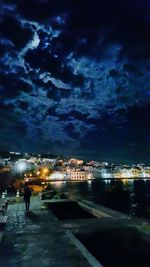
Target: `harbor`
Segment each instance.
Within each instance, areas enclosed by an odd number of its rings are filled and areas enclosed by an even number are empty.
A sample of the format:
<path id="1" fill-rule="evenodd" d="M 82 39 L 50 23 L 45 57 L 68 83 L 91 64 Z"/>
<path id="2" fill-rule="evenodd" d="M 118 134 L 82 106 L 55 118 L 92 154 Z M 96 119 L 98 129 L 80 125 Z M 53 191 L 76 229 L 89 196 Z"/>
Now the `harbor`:
<path id="1" fill-rule="evenodd" d="M 26 215 L 25 210 L 24 202 L 21 197 L 16 204 L 16 198 L 11 198 L 6 212 L 7 220 L 6 225 L 1 226 L 1 243 L 0 262 L 2 266 L 40 266 L 45 267 L 49 266 L 56 267 L 62 266 L 74 267 L 78 266 L 80 267 L 121 266 L 129 266 L 149 267 L 149 262 L 150 258 L 149 253 L 149 233 L 142 229 L 150 226 L 149 221 L 127 215 L 117 211 L 110 209 L 87 200 L 76 201 L 72 199 L 61 199 L 41 200 L 39 196 L 32 196 L 31 203 L 31 209 Z"/>

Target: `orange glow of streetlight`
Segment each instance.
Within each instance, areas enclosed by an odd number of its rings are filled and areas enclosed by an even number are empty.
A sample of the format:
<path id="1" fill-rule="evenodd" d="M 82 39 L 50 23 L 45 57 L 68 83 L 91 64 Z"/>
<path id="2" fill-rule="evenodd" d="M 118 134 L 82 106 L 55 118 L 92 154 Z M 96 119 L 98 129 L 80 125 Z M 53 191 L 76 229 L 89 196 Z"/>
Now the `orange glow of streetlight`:
<path id="1" fill-rule="evenodd" d="M 40 175 L 40 171 L 38 171 L 37 170 L 36 175 Z"/>
<path id="2" fill-rule="evenodd" d="M 43 174 L 47 174 L 49 172 L 48 168 L 44 168 L 43 170 Z"/>

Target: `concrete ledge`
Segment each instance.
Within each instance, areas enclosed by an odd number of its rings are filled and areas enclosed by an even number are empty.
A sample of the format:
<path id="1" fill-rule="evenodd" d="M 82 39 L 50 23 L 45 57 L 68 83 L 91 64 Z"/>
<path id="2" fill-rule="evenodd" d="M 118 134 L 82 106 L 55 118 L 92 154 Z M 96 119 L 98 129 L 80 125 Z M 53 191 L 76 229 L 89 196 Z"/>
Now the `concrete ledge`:
<path id="1" fill-rule="evenodd" d="M 97 204 L 91 201 L 87 200 L 83 200 L 83 201 L 78 202 L 81 203 L 81 204 L 86 206 L 97 211 L 100 212 L 105 215 L 107 214 L 108 215 L 103 217 L 113 217 L 118 218 L 116 217 L 122 218 L 129 219 L 132 217 L 130 216 L 129 215 L 116 210 L 114 210 L 112 209 L 99 204 Z"/>
<path id="2" fill-rule="evenodd" d="M 96 208 L 89 206 L 89 205 L 82 202 L 78 202 L 80 206 L 86 210 L 94 215 L 94 216 L 99 217 L 106 217 L 108 218 L 113 217 L 111 215 L 105 212 L 101 211 Z"/>
<path id="3" fill-rule="evenodd" d="M 59 202 L 57 203 L 62 202 L 76 202 L 76 201 L 69 199 L 49 199 L 45 200 L 41 200 L 41 203 L 45 204 L 48 203 L 54 203 Z"/>
<path id="4" fill-rule="evenodd" d="M 68 230 L 66 232 L 67 235 L 75 246 L 79 249 L 83 256 L 85 257 L 92 267 L 103 267 L 105 266 L 101 265 L 99 261 L 97 261 L 97 260 L 86 248 L 72 233 Z"/>

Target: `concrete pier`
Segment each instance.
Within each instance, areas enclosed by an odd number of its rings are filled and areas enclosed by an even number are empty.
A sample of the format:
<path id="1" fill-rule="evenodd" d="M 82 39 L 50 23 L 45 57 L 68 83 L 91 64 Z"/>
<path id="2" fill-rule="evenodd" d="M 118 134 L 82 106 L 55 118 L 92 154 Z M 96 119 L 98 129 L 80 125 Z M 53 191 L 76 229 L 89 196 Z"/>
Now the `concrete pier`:
<path id="1" fill-rule="evenodd" d="M 149 253 L 149 244 L 140 233 L 138 229 L 143 225 L 149 226 L 149 221 L 143 219 L 132 217 L 86 200 L 78 202 L 80 208 L 84 210 L 84 216 L 70 217 L 66 217 L 67 212 L 72 212 L 72 207 L 76 209 L 75 201 L 65 200 L 45 200 L 41 201 L 38 197 L 32 197 L 31 202 L 31 211 L 25 214 L 25 206 L 23 202 L 15 203 L 9 205 L 7 213 L 8 219 L 0 249 L 0 266 L 9 267 L 57 267 L 61 266 L 70 267 L 100 267 L 104 266 L 117 267 L 131 267 L 149 267 L 150 258 Z M 65 211 L 65 216 L 58 219 L 58 217 L 53 215 L 51 207 L 54 205 L 57 209 L 59 204 L 60 210 Z M 87 212 L 93 214 L 93 216 L 88 216 Z M 45 209 L 48 205 L 49 210 Z M 71 201 L 73 206 L 70 207 Z"/>
<path id="2" fill-rule="evenodd" d="M 12 205 L 9 205 L 7 213 L 8 219 L 6 227 L 4 233 L 4 237 L 1 243 L 0 252 L 0 266 L 7 267 L 38 267 L 36 266 L 45 267 L 63 267 L 90 267 L 92 266 L 85 257 L 76 246 L 72 243 L 71 239 L 67 236 L 65 230 L 51 212 L 46 210 L 41 209 L 42 205 L 40 200 L 36 197 L 32 197 L 31 202 L 31 211 L 25 214 L 25 210 L 24 203 L 16 203 Z"/>

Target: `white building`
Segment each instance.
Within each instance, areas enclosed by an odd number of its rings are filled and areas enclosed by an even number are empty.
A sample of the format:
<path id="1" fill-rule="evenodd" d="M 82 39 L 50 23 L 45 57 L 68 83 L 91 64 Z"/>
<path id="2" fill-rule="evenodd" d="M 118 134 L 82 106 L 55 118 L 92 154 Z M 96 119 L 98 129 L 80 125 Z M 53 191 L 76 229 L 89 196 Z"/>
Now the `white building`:
<path id="1" fill-rule="evenodd" d="M 87 176 L 87 172 L 83 171 L 72 171 L 68 173 L 68 175 L 69 179 L 74 180 L 87 180 L 88 179 Z"/>
<path id="2" fill-rule="evenodd" d="M 50 175 L 50 176 L 45 179 L 48 180 L 55 180 L 53 181 L 58 180 L 64 180 L 64 174 L 58 171 L 54 172 Z"/>
<path id="3" fill-rule="evenodd" d="M 102 174 L 101 169 L 100 169 L 93 167 L 87 167 L 88 175 L 88 179 L 95 179 L 103 177 L 102 176 Z"/>

